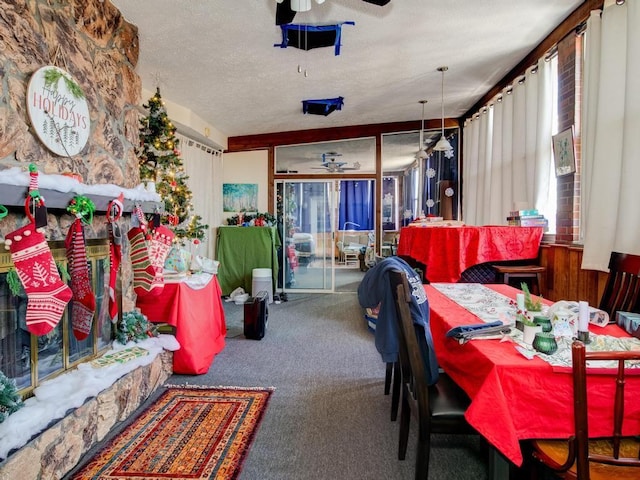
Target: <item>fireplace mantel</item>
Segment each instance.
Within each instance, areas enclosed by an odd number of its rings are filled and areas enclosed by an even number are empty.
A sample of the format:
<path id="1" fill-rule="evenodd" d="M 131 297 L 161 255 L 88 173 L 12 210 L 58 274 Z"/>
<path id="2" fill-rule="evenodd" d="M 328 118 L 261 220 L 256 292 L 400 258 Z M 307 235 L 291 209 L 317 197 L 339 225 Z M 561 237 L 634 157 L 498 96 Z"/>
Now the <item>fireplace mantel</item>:
<path id="1" fill-rule="evenodd" d="M 13 206 L 24 210 L 25 198 L 29 187 L 19 185 L 3 184 L 0 187 L 0 203 L 11 210 Z M 74 192 L 61 192 L 53 189 L 39 188 L 40 193 L 46 202 L 47 209 L 55 209 L 66 210 L 72 198 L 78 194 Z M 124 198 L 123 204 L 124 208 L 124 213 L 131 213 L 136 205 L 140 205 L 144 213 L 149 213 L 160 212 L 164 211 L 164 205 L 162 202 L 150 201 L 137 201 Z M 101 195 L 89 194 L 84 195 L 94 202 L 96 209 L 96 213 L 103 213 L 107 211 L 108 205 L 113 199 L 113 197 Z"/>

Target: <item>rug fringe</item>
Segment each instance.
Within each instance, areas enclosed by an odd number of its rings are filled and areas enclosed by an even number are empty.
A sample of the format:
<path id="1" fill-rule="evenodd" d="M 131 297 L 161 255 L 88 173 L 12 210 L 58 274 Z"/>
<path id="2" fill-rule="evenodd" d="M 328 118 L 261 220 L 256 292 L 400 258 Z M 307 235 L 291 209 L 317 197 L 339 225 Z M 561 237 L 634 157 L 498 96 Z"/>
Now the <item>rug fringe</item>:
<path id="1" fill-rule="evenodd" d="M 276 388 L 273 386 L 268 387 L 236 386 L 229 386 L 219 385 L 215 386 L 211 385 L 203 385 L 184 383 L 186 384 L 164 384 L 163 387 L 168 388 L 199 389 L 219 389 L 238 390 L 261 391 L 275 391 Z"/>

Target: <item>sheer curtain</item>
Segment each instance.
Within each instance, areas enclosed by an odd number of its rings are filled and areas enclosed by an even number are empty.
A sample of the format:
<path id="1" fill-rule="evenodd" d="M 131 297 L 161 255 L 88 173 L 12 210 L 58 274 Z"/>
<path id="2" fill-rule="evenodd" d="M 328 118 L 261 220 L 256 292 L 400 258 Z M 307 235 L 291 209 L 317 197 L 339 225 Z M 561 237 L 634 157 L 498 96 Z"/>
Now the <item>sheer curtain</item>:
<path id="1" fill-rule="evenodd" d="M 638 158 L 640 150 L 640 54 L 640 6 L 638 1 L 628 1 L 623 5 L 616 5 L 614 1 L 606 1 L 602 12 L 593 12 L 587 24 L 585 54 L 585 78 L 583 108 L 583 217 L 584 247 L 582 268 L 607 271 L 611 251 L 635 254 L 640 254 L 640 214 L 638 210 L 638 187 L 640 183 L 640 162 Z"/>
<path id="2" fill-rule="evenodd" d="M 508 213 L 516 207 L 536 208 L 549 219 L 550 231 L 555 231 L 555 177 L 552 158 L 552 135 L 554 124 L 554 100 L 556 96 L 556 83 L 554 79 L 555 60 L 547 61 L 540 59 L 514 86 L 504 90 L 491 105 L 484 108 L 464 124 L 463 220 L 470 225 L 505 224 Z"/>
<path id="3" fill-rule="evenodd" d="M 175 134 L 180 141 L 180 149 L 185 171 L 189 178 L 187 183 L 193 194 L 192 201 L 195 213 L 202 217 L 202 222 L 209 225 L 206 236 L 196 253 L 214 259 L 215 243 L 215 227 L 221 223 L 222 201 L 222 194 L 221 189 L 214 189 L 214 179 L 222 177 L 222 152 L 201 144 L 181 134 Z"/>

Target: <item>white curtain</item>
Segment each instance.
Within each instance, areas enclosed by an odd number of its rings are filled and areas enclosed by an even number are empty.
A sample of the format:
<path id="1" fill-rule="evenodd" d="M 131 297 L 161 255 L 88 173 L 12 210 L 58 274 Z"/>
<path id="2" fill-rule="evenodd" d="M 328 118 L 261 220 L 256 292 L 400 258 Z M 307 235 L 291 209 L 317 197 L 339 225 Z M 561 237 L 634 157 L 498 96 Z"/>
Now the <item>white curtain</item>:
<path id="1" fill-rule="evenodd" d="M 492 103 L 464 124 L 463 220 L 469 225 L 506 224 L 506 218 L 511 210 L 525 208 L 536 208 L 549 219 L 551 232 L 555 230 L 555 177 L 553 168 L 551 139 L 554 122 L 554 103 L 556 86 L 553 77 L 554 63 L 540 59 L 514 86 L 504 90 Z"/>
<path id="2" fill-rule="evenodd" d="M 210 258 L 214 258 L 215 246 L 215 234 L 216 228 L 221 222 L 222 200 L 222 192 L 214 188 L 216 178 L 222 178 L 222 152 L 203 145 L 181 134 L 175 134 L 180 141 L 179 147 L 185 171 L 189 178 L 187 183 L 193 195 L 192 201 L 195 213 L 202 217 L 202 223 L 209 225 L 204 241 L 195 251 L 200 255 Z"/>
<path id="3" fill-rule="evenodd" d="M 638 1 L 628 1 L 623 5 L 616 5 L 614 1 L 606 1 L 602 12 L 593 12 L 587 23 L 585 57 L 585 77 L 583 108 L 583 186 L 582 199 L 584 246 L 582 268 L 607 271 L 609 258 L 612 251 L 634 254 L 640 254 L 640 217 L 638 189 L 640 182 L 640 82 L 640 28 L 640 6 Z"/>

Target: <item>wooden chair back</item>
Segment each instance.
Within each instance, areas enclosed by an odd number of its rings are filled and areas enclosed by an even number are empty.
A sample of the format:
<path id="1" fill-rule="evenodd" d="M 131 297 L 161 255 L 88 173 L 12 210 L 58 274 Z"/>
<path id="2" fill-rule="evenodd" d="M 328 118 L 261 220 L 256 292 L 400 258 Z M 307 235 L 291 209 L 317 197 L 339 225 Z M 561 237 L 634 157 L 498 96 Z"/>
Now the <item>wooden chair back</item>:
<path id="1" fill-rule="evenodd" d="M 640 443 L 637 437 L 629 439 L 623 439 L 622 432 L 625 415 L 625 400 L 624 391 L 626 371 L 624 362 L 630 360 L 640 361 L 640 351 L 610 352 L 587 352 L 584 343 L 575 340 L 572 347 L 574 399 L 575 431 L 575 454 L 577 466 L 577 479 L 589 480 L 589 464 L 593 462 L 622 467 L 640 467 Z M 617 368 L 613 406 L 614 412 L 610 438 L 611 448 L 603 448 L 605 439 L 598 439 L 598 448 L 591 447 L 588 432 L 587 362 L 596 362 L 599 361 L 617 361 Z M 638 401 L 638 399 L 626 399 L 629 403 Z M 640 468 L 638 469 L 636 478 L 640 478 Z"/>
<path id="2" fill-rule="evenodd" d="M 609 264 L 610 273 L 599 306 L 600 309 L 609 313 L 611 321 L 615 321 L 615 316 L 617 311 L 626 311 L 640 313 L 640 256 L 615 252 L 612 251 Z"/>
<path id="3" fill-rule="evenodd" d="M 435 385 L 429 386 L 427 373 L 430 369 L 428 346 L 422 326 L 414 324 L 411 311 L 412 299 L 412 291 L 404 271 L 389 271 L 389 279 L 396 307 L 398 325 L 399 355 L 402 389 L 402 405 L 400 423 L 398 454 L 400 461 L 405 458 L 409 435 L 409 425 L 412 412 L 417 415 L 418 439 L 416 450 L 415 480 L 422 480 L 428 478 L 430 451 L 430 439 L 432 433 L 463 434 L 475 433 L 474 429 L 467 423 L 464 414 L 470 402 L 468 397 L 445 372 L 440 372 L 439 379 Z"/>
<path id="4" fill-rule="evenodd" d="M 396 306 L 398 322 L 399 358 L 402 381 L 413 384 L 413 393 L 421 412 L 429 412 L 429 407 L 427 376 L 427 371 L 418 342 L 410 309 L 411 300 L 411 292 L 405 272 L 393 271 L 388 274 Z"/>

